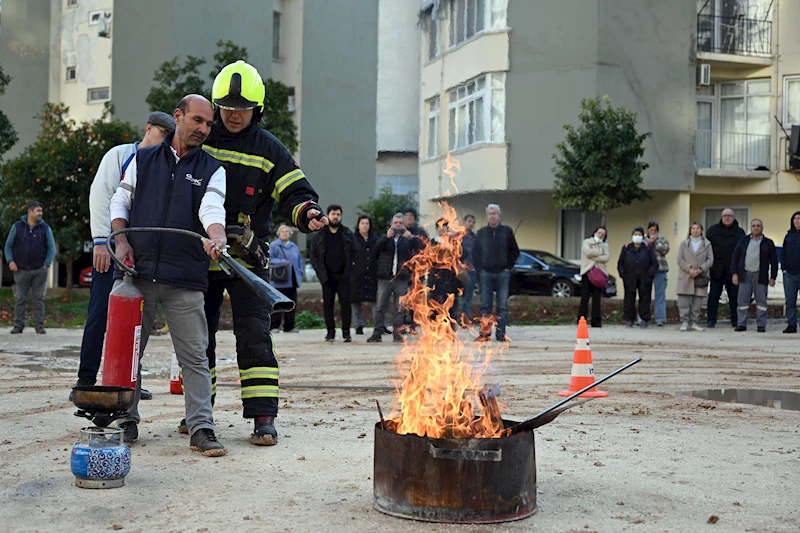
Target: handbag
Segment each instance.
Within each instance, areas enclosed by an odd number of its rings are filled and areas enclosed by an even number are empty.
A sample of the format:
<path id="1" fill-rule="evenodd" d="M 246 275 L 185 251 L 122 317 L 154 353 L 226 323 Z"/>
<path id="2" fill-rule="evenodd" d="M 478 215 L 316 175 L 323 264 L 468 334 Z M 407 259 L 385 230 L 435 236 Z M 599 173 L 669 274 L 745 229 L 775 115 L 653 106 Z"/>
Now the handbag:
<path id="1" fill-rule="evenodd" d="M 603 289 L 607 288 L 608 284 L 608 276 L 604 273 L 597 267 L 593 266 L 586 274 L 588 279 L 591 284 L 598 288 Z"/>
<path id="2" fill-rule="evenodd" d="M 708 285 L 710 281 L 710 277 L 706 275 L 701 275 L 694 278 L 694 286 L 697 288 L 706 288 Z"/>
<path id="3" fill-rule="evenodd" d="M 289 280 L 289 265 L 285 266 L 281 266 L 269 267 L 269 278 L 270 282 L 285 282 Z M 284 259 L 287 259 L 283 251 L 280 252 L 284 255 Z"/>

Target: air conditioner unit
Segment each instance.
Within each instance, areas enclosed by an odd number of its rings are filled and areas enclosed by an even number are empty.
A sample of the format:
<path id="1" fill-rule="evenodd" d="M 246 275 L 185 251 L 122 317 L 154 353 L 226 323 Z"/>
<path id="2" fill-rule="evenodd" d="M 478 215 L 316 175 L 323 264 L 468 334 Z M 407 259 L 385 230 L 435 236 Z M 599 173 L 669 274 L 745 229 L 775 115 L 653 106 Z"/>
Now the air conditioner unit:
<path id="1" fill-rule="evenodd" d="M 800 172 L 800 125 L 793 125 L 791 128 L 791 134 L 789 142 L 788 154 L 789 160 L 789 170 L 795 172 Z"/>
<path id="2" fill-rule="evenodd" d="M 711 64 L 700 64 L 697 70 L 697 86 L 707 86 L 711 85 Z"/>

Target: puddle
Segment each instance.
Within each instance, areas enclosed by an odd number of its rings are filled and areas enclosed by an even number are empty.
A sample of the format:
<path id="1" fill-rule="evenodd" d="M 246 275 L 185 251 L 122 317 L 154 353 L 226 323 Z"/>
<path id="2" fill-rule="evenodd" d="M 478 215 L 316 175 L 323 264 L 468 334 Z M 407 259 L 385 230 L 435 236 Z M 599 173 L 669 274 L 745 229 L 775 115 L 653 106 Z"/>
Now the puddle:
<path id="1" fill-rule="evenodd" d="M 677 391 L 670 394 L 678 396 L 689 396 L 708 400 L 721 402 L 746 404 L 776 408 L 777 409 L 800 410 L 800 393 L 787 391 L 748 389 L 705 389 L 707 390 L 685 391 Z"/>

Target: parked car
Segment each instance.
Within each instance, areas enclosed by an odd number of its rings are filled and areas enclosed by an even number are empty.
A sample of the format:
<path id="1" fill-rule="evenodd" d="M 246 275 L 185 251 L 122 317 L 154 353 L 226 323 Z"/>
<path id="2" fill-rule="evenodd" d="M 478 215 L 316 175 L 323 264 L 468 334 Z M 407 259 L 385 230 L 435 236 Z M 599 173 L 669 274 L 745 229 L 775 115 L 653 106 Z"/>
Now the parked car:
<path id="1" fill-rule="evenodd" d="M 580 267 L 564 259 L 547 252 L 535 250 L 522 250 L 511 272 L 510 294 L 521 294 L 544 295 L 567 298 L 580 295 Z M 616 280 L 613 276 L 609 276 L 609 284 L 604 294 L 607 298 L 617 294 Z"/>
<path id="2" fill-rule="evenodd" d="M 79 276 L 79 287 L 86 288 L 90 288 L 92 280 L 92 265 L 81 270 Z"/>

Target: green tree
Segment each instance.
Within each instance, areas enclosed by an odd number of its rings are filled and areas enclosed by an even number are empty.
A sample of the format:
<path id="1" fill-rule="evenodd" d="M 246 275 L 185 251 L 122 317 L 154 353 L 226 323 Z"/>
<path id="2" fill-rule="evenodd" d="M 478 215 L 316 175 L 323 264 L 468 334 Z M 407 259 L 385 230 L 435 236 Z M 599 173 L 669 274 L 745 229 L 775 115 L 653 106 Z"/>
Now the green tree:
<path id="1" fill-rule="evenodd" d="M 638 134 L 636 127 L 637 114 L 621 106 L 614 109 L 607 95 L 601 99 L 597 98 L 584 99 L 581 103 L 578 126 L 565 125 L 566 138 L 556 145 L 557 152 L 553 156 L 555 163 L 553 170 L 555 177 L 553 197 L 558 207 L 601 213 L 601 224 L 606 225 L 608 211 L 640 201 L 652 199 L 642 187 L 642 172 L 650 166 L 640 159 L 645 151 L 644 143 L 651 133 Z"/>
<path id="2" fill-rule="evenodd" d="M 2 161 L 2 155 L 6 152 L 17 142 L 18 138 L 15 129 L 6 115 L 0 109 L 0 164 Z M 5 94 L 5 88 L 10 82 L 12 78 L 5 73 L 0 63 L 0 95 Z"/>
<path id="3" fill-rule="evenodd" d="M 202 94 L 209 97 L 211 93 L 211 86 L 205 87 L 199 72 L 201 67 L 206 64 L 206 59 L 192 56 L 188 56 L 182 63 L 178 57 L 163 63 L 156 71 L 153 79 L 156 84 L 151 88 L 146 99 L 151 111 L 163 111 L 171 114 L 182 97 L 191 93 Z M 280 82 L 270 79 L 265 79 L 266 93 L 264 110 L 259 126 L 273 134 L 294 154 L 298 150 L 297 128 L 288 109 L 290 89 Z M 214 68 L 208 76 L 212 83 L 216 76 L 223 67 L 238 60 L 248 61 L 248 53 L 246 47 L 241 47 L 230 41 L 217 40 L 217 51 L 214 55 Z"/>
<path id="4" fill-rule="evenodd" d="M 418 202 L 416 192 L 411 192 L 404 195 L 393 194 L 391 185 L 386 185 L 380 189 L 377 195 L 373 198 L 357 206 L 358 215 L 365 215 L 369 216 L 373 223 L 375 231 L 378 235 L 386 232 L 391 225 L 391 220 L 393 215 L 404 210 L 407 207 L 413 207 L 418 210 Z"/>
<path id="5" fill-rule="evenodd" d="M 52 228 L 59 250 L 58 259 L 67 265 L 67 299 L 71 296 L 72 265 L 74 260 L 82 251 L 84 242 L 92 240 L 89 222 L 89 190 L 97 168 L 104 154 L 112 147 L 139 139 L 142 133 L 129 123 L 116 120 L 109 121 L 106 114 L 100 119 L 79 124 L 69 117 L 68 108 L 62 104 L 47 103 L 38 117 L 42 123 L 37 139 L 18 156 L 10 160 L 4 165 L 0 187 L 0 218 L 5 229 L 24 213 L 24 207 L 28 200 L 39 200 L 45 208 L 45 220 Z"/>
<path id="6" fill-rule="evenodd" d="M 149 106 L 151 111 L 160 111 L 172 114 L 180 100 L 188 94 L 200 94 L 208 96 L 208 91 L 203 80 L 199 74 L 199 67 L 206 63 L 206 59 L 188 55 L 182 62 L 177 56 L 161 64 L 154 74 L 153 80 L 155 84 L 150 90 L 145 100 Z"/>

